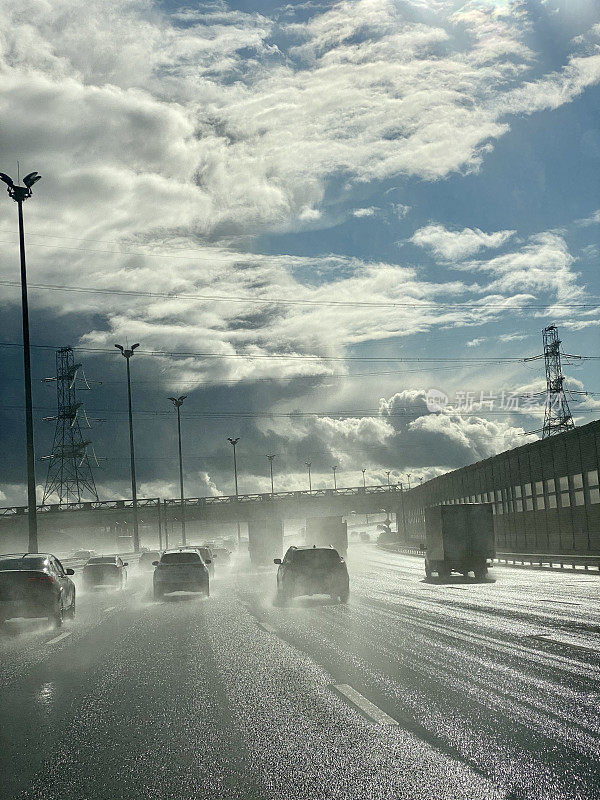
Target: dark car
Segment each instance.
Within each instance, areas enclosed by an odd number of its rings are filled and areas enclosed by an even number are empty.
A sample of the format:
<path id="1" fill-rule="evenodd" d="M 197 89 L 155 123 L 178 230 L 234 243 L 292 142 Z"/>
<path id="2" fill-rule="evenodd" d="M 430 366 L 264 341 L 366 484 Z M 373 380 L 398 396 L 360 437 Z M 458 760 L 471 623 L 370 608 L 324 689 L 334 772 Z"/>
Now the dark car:
<path id="1" fill-rule="evenodd" d="M 206 564 L 200 552 L 200 548 L 187 547 L 164 551 L 159 561 L 154 561 L 155 569 L 153 579 L 154 600 L 160 599 L 167 593 L 178 591 L 188 591 L 201 592 L 208 596 L 210 582 L 209 569 L 210 561 Z"/>
<path id="2" fill-rule="evenodd" d="M 209 545 L 204 545 L 202 546 L 198 546 L 195 548 L 200 554 L 204 562 L 208 567 L 209 574 L 212 579 L 214 576 L 214 561 L 218 556 L 213 555 L 213 551 Z"/>
<path id="3" fill-rule="evenodd" d="M 327 594 L 333 599 L 338 598 L 343 604 L 349 600 L 349 578 L 346 563 L 336 550 L 330 547 L 300 547 L 292 546 L 287 551 L 283 559 L 274 559 L 274 563 L 279 565 L 277 576 L 277 601 L 283 604 L 295 597 L 304 595 Z"/>
<path id="4" fill-rule="evenodd" d="M 50 554 L 26 553 L 0 556 L 0 624 L 8 619 L 20 617 L 46 617 L 57 627 L 61 627 L 64 617 L 74 618 L 75 614 L 75 586 L 69 576 L 74 574 L 74 570 L 63 566 L 59 560 Z"/>
<path id="5" fill-rule="evenodd" d="M 97 555 L 96 551 L 94 550 L 81 549 L 73 552 L 72 558 L 86 561 L 93 557 Z"/>
<path id="6" fill-rule="evenodd" d="M 148 550 L 148 551 L 142 553 L 140 557 L 138 562 L 140 569 L 146 570 L 153 569 L 153 562 L 159 560 L 161 555 L 159 551 Z"/>
<path id="7" fill-rule="evenodd" d="M 108 586 L 120 589 L 124 588 L 127 578 L 127 569 L 128 563 L 123 561 L 118 555 L 111 555 L 109 556 L 101 556 L 90 558 L 84 566 L 83 571 L 83 584 L 86 589 L 91 589 L 100 586 Z"/>

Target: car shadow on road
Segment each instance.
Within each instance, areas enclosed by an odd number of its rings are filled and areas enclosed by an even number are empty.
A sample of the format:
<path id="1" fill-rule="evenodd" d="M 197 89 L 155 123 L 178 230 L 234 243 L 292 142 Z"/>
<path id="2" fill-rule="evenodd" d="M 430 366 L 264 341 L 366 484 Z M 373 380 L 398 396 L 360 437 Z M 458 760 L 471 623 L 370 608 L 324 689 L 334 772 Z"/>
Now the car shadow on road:
<path id="1" fill-rule="evenodd" d="M 196 600 L 205 600 L 206 596 L 200 592 L 177 592 L 179 593 L 165 594 L 160 602 L 170 603 L 185 602 L 192 602 Z"/>
<path id="2" fill-rule="evenodd" d="M 327 606 L 337 606 L 344 605 L 337 598 L 335 599 L 325 595 L 321 595 L 317 596 L 306 596 L 296 597 L 284 603 L 278 602 L 276 598 L 273 599 L 273 606 L 276 607 L 299 608 L 304 608 L 306 609 Z"/>
<path id="3" fill-rule="evenodd" d="M 490 576 L 480 579 L 472 577 L 465 577 L 461 575 L 453 575 L 448 578 L 440 578 L 435 576 L 425 577 L 419 582 L 426 584 L 435 585 L 444 585 L 452 587 L 454 585 L 463 587 L 468 585 L 493 584 L 496 582 L 496 578 Z"/>

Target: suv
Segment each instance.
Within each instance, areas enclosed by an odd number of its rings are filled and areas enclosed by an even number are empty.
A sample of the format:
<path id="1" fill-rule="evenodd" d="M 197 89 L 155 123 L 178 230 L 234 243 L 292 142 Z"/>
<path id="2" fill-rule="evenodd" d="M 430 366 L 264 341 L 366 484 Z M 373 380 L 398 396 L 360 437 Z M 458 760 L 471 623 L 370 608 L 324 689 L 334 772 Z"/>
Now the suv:
<path id="1" fill-rule="evenodd" d="M 208 565 L 208 569 L 210 577 L 213 578 L 214 576 L 214 561 L 217 557 L 213 553 L 211 547 L 208 545 L 202 545 L 195 548 L 200 554 L 205 564 Z"/>
<path id="2" fill-rule="evenodd" d="M 209 597 L 209 570 L 207 564 L 201 555 L 197 548 L 179 548 L 165 551 L 159 560 L 153 562 L 155 568 L 153 578 L 154 600 L 162 599 L 165 593 L 180 591 L 200 591 Z"/>
<path id="3" fill-rule="evenodd" d="M 296 596 L 319 594 L 329 594 L 332 599 L 337 598 L 343 603 L 349 602 L 349 578 L 346 563 L 336 550 L 330 547 L 300 547 L 292 546 L 287 551 L 283 559 L 274 559 L 274 563 L 279 565 L 277 576 L 277 601 L 284 604 Z"/>
<path id="4" fill-rule="evenodd" d="M 128 562 L 123 562 L 121 558 L 117 555 L 109 555 L 107 556 L 98 556 L 89 559 L 84 566 L 83 571 L 83 584 L 87 591 L 98 586 L 111 586 L 119 589 L 123 589 L 127 580 L 127 570 Z"/>
<path id="5" fill-rule="evenodd" d="M 61 627 L 64 617 L 74 618 L 75 614 L 75 586 L 70 577 L 75 573 L 72 568 L 65 568 L 57 558 L 50 554 L 25 553 L 0 556 L 0 623 L 15 617 L 46 617 L 57 627 Z"/>

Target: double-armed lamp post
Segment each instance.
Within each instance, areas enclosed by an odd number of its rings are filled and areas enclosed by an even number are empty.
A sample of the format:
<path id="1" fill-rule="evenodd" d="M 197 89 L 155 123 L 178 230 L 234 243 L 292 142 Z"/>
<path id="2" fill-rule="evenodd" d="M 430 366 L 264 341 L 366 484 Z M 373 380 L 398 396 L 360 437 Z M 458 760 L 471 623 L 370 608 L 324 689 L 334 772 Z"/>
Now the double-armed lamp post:
<path id="1" fill-rule="evenodd" d="M 128 409 L 129 427 L 131 484 L 133 507 L 133 546 L 136 553 L 140 550 L 137 507 L 137 488 L 135 466 L 134 439 L 133 428 L 132 406 L 130 372 L 130 360 L 136 348 L 140 346 L 138 342 L 129 348 L 125 348 L 117 343 L 115 346 L 126 359 L 127 371 Z"/>
<path id="2" fill-rule="evenodd" d="M 182 396 L 178 397 L 169 397 L 177 411 L 178 441 L 179 468 L 180 488 L 181 530 L 181 536 L 182 546 L 186 545 L 185 505 L 184 498 L 184 484 L 183 475 L 182 452 L 181 426 L 180 409 L 187 396 Z"/>
<path id="3" fill-rule="evenodd" d="M 238 486 L 237 467 L 236 450 L 236 446 L 240 439 L 240 437 L 234 438 L 228 437 L 228 441 L 232 446 L 233 450 L 234 472 L 235 494 L 237 500 L 238 494 Z M 238 518 L 237 525 L 237 529 L 238 547 L 240 546 L 241 536 L 240 523 Z"/>
<path id="4" fill-rule="evenodd" d="M 6 185 L 9 196 L 18 204 L 18 216 L 20 255 L 22 311 L 23 351 L 24 361 L 25 407 L 27 467 L 28 523 L 28 551 L 36 553 L 38 548 L 36 502 L 35 463 L 32 398 L 31 366 L 27 283 L 24 234 L 22 205 L 24 201 L 32 196 L 32 187 L 42 177 L 36 172 L 31 172 L 23 178 L 23 186 L 14 184 L 13 180 L 6 174 L 0 172 L 0 178 Z"/>

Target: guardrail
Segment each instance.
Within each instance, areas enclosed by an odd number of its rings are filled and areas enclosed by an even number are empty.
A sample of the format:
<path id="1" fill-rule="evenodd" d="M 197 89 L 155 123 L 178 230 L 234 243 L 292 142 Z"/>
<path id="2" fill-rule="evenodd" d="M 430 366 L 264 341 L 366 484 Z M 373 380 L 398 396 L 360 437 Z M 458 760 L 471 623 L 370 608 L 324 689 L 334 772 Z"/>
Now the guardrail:
<path id="1" fill-rule="evenodd" d="M 497 554 L 495 561 L 499 563 L 526 566 L 553 567 L 557 566 L 561 568 L 568 566 L 574 569 L 578 566 L 582 566 L 587 570 L 591 567 L 600 570 L 600 556 L 567 555 L 561 554 L 541 554 L 507 553 L 503 552 Z"/>
<path id="2" fill-rule="evenodd" d="M 407 555 L 411 555 L 425 557 L 425 550 L 419 547 L 412 547 L 407 545 L 403 545 L 399 543 L 392 542 L 377 545 L 379 548 L 390 552 L 394 552 Z"/>
<path id="3" fill-rule="evenodd" d="M 529 566 L 539 567 L 560 568 L 570 567 L 574 569 L 579 566 L 583 566 L 586 571 L 590 568 L 600 569 L 600 555 L 586 555 L 542 554 L 538 553 L 534 554 L 497 552 L 496 558 L 492 561 L 498 565 Z M 392 542 L 378 545 L 379 548 L 390 552 L 424 557 L 426 552 L 424 548 L 410 546 Z"/>

